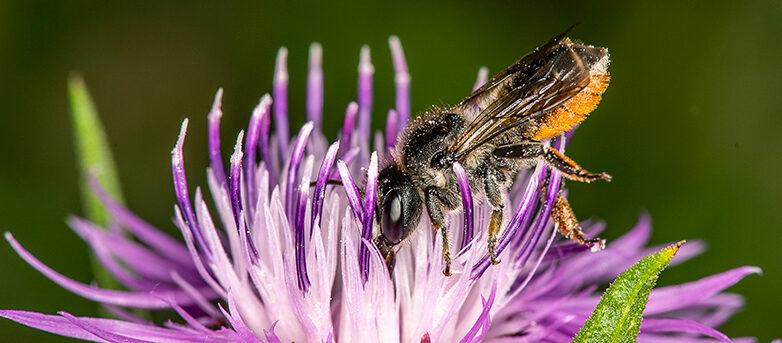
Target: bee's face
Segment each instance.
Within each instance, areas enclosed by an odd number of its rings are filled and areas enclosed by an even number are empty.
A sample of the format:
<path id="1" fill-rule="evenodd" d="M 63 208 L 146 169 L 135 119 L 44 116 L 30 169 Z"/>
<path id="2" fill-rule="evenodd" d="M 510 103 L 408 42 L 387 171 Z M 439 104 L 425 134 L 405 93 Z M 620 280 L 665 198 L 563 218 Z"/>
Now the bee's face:
<path id="1" fill-rule="evenodd" d="M 398 244 L 410 234 L 418 223 L 421 213 L 422 199 L 410 176 L 395 165 L 390 165 L 382 170 L 379 175 L 378 217 L 381 227 L 381 233 L 387 244 L 392 246 Z"/>

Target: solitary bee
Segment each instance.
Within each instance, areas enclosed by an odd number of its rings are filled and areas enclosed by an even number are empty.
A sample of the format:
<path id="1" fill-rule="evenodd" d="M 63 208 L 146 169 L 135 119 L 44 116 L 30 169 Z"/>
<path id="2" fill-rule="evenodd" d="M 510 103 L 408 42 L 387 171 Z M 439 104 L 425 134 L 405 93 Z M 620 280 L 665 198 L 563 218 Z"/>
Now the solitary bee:
<path id="1" fill-rule="evenodd" d="M 460 209 L 461 203 L 457 182 L 452 166 L 457 161 L 464 167 L 473 190 L 487 200 L 492 209 L 488 229 L 488 253 L 492 264 L 498 264 L 496 244 L 503 217 L 504 195 L 520 170 L 541 162 L 560 171 L 568 179 L 583 182 L 612 179 L 607 173 L 590 173 L 559 151 L 542 142 L 573 128 L 595 109 L 609 83 L 609 57 L 607 49 L 576 43 L 567 37 L 567 30 L 502 71 L 458 104 L 449 108 L 435 109 L 422 114 L 406 128 L 392 153 L 392 161 L 379 172 L 377 219 L 381 229 L 374 241 L 391 270 L 397 248 L 416 228 L 425 206 L 434 230 L 440 232 L 443 242 L 444 275 L 450 275 L 451 258 L 444 213 Z M 603 240 L 586 238 L 567 200 L 560 195 L 556 200 L 551 216 L 561 233 L 578 243 L 598 247 Z"/>

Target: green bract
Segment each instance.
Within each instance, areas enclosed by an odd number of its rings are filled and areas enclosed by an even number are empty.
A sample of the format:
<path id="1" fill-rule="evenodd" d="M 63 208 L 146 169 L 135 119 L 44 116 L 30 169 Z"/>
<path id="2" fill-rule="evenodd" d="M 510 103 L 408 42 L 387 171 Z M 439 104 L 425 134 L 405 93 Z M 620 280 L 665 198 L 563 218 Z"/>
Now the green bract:
<path id="1" fill-rule="evenodd" d="M 107 227 L 110 216 L 107 210 L 90 188 L 87 182 L 88 178 L 94 177 L 115 200 L 122 202 L 122 194 L 116 169 L 105 133 L 94 105 L 82 78 L 78 74 L 70 77 L 68 84 L 68 89 L 75 143 L 82 182 L 81 187 L 84 214 L 86 218 L 103 227 Z M 99 285 L 109 288 L 119 288 L 117 283 L 113 278 L 96 260 L 93 264 L 94 276 Z"/>
<path id="2" fill-rule="evenodd" d="M 638 334 L 643 313 L 650 293 L 662 271 L 669 263 L 684 242 L 680 241 L 656 253 L 647 256 L 619 275 L 606 291 L 597 306 L 572 342 L 634 342 Z"/>

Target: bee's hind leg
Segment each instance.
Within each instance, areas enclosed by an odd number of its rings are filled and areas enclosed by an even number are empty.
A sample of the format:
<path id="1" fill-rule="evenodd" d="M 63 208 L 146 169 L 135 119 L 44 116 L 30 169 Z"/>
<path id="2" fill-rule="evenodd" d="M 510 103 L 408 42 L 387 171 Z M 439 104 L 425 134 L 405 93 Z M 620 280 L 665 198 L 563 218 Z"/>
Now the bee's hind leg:
<path id="1" fill-rule="evenodd" d="M 551 218 L 555 221 L 558 231 L 566 237 L 583 245 L 589 246 L 592 251 L 601 251 L 605 246 L 605 240 L 599 238 L 591 239 L 587 239 L 567 199 L 561 195 L 558 194 L 551 213 Z"/>
<path id="2" fill-rule="evenodd" d="M 524 159 L 532 159 L 541 158 L 547 165 L 560 171 L 569 179 L 582 182 L 590 182 L 598 180 L 610 181 L 611 177 L 605 173 L 596 174 L 588 172 L 571 159 L 556 149 L 548 147 L 537 141 L 529 141 L 522 143 L 497 147 L 493 152 L 495 156 L 503 158 Z M 559 231 L 566 237 L 579 243 L 590 247 L 592 251 L 602 250 L 605 244 L 604 239 L 587 239 L 567 199 L 561 195 L 557 195 L 551 217 L 555 222 Z"/>
<path id="3" fill-rule="evenodd" d="M 447 229 L 443 212 L 443 209 L 450 210 L 458 208 L 460 199 L 458 196 L 445 189 L 437 187 L 430 187 L 425 190 L 425 202 L 427 210 L 435 232 L 440 232 L 442 239 L 442 255 L 444 266 L 443 273 L 446 277 L 451 275 L 451 263 L 450 246 Z"/>
<path id="4" fill-rule="evenodd" d="M 610 181 L 612 177 L 606 173 L 591 173 L 561 152 L 551 147 L 547 147 L 540 142 L 534 141 L 522 142 L 524 143 L 501 146 L 496 148 L 493 152 L 495 156 L 503 158 L 522 159 L 534 159 L 539 158 L 543 160 L 547 165 L 560 171 L 569 179 L 581 182 L 591 182 L 599 180 Z"/>

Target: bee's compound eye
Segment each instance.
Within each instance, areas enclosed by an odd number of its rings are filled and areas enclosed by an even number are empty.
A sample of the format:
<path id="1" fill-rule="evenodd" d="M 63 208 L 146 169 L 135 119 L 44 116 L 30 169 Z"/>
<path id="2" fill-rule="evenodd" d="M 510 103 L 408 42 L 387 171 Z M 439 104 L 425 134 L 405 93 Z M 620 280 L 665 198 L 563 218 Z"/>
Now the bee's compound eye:
<path id="1" fill-rule="evenodd" d="M 403 207 L 401 199 L 396 191 L 392 191 L 387 195 L 383 205 L 382 214 L 381 230 L 387 241 L 392 244 L 396 244 L 401 241 L 403 232 L 403 220 L 402 222 Z"/>
<path id="2" fill-rule="evenodd" d="M 390 220 L 394 222 L 398 222 L 401 217 L 401 203 L 398 197 L 394 197 L 391 202 L 389 210 L 389 216 Z"/>

